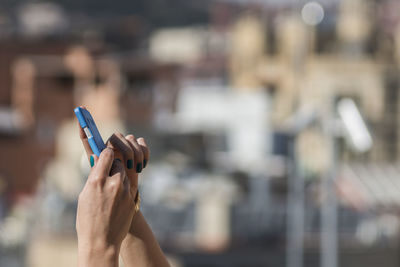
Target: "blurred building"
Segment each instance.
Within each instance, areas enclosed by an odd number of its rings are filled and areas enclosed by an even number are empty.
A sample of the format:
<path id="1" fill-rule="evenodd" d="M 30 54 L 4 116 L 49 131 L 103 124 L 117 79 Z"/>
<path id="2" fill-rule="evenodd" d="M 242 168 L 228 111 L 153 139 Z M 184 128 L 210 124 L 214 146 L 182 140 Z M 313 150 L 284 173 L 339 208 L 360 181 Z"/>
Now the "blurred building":
<path id="1" fill-rule="evenodd" d="M 77 125 L 73 112 L 74 107 L 84 105 L 89 109 L 100 125 L 103 136 L 109 136 L 116 131 L 126 132 L 128 126 L 135 129 L 137 134 L 147 132 L 157 111 L 156 107 L 173 110 L 172 102 L 156 103 L 155 92 L 173 89 L 175 66 L 156 63 L 146 57 L 140 60 L 132 55 L 123 55 L 109 54 L 104 50 L 100 53 L 89 48 L 66 42 L 18 42 L 13 44 L 4 41 L 0 46 L 4 60 L 1 106 L 0 144 L 4 147 L 0 155 L 1 215 L 4 219 L 1 224 L 2 232 L 10 234 L 0 236 L 1 252 L 6 256 L 3 264 L 25 261 L 23 257 L 19 260 L 10 254 L 10 247 L 17 251 L 17 255 L 25 255 L 23 251 L 31 233 L 30 226 L 32 222 L 39 223 L 38 231 L 74 235 L 75 213 L 76 200 L 88 171 L 83 152 L 77 133 Z M 40 221 L 34 220 L 28 213 L 34 203 L 23 200 L 38 194 L 37 199 L 40 203 Z M 13 237 L 11 229 L 15 220 L 20 220 L 19 236 Z M 19 238 L 11 245 L 9 240 Z M 39 240 L 39 246 L 47 247 L 47 243 L 41 244 Z"/>
<path id="2" fill-rule="evenodd" d="M 400 223 L 398 215 L 400 170 L 396 166 L 400 154 L 399 101 L 400 20 L 397 1 L 323 1 L 311 7 L 286 1 L 213 1 L 212 5 L 187 3 L 159 4 L 162 8 L 152 8 L 153 2 L 137 6 L 139 13 L 105 17 L 95 13 L 91 18 L 75 14 L 73 5 L 31 4 L 18 9 L 17 28 L 10 27 L 12 19 L 0 14 L 5 36 L 0 42 L 0 193 L 0 229 L 11 229 L 13 218 L 21 218 L 19 241 L 22 249 L 7 253 L 14 259 L 27 254 L 33 266 L 43 266 L 36 255 L 63 247 L 65 258 L 73 257 L 75 208 L 77 196 L 84 183 L 88 168 L 78 137 L 72 108 L 79 105 L 86 105 L 96 120 L 104 138 L 117 130 L 147 137 L 152 149 L 152 166 L 143 173 L 143 210 L 163 246 L 179 258 L 184 266 L 284 266 L 288 191 L 293 165 L 293 150 L 297 150 L 298 172 L 305 175 L 305 266 L 318 266 L 318 256 L 322 195 L 319 185 L 332 166 L 331 135 L 327 135 L 326 126 L 337 129 L 337 103 L 344 98 L 354 99 L 372 134 L 374 143 L 371 151 L 359 154 L 353 152 L 345 137 L 336 138 L 338 154 L 338 189 L 341 266 L 362 266 L 375 261 L 368 256 L 376 252 L 387 260 L 384 266 L 395 266 Z M 27 249 L 22 243 L 32 219 L 28 212 L 30 208 L 40 213 L 41 219 L 35 228 L 41 235 L 31 237 L 36 243 Z M 295 131 L 300 121 L 310 115 L 314 121 L 301 131 Z M 20 200 L 37 191 L 38 207 Z M 182 17 L 168 20 L 171 14 L 185 13 Z M 187 25 L 181 21 L 199 21 L 201 25 Z M 293 135 L 297 135 L 296 148 L 290 146 Z M 6 242 L 8 251 L 19 242 Z M 149 22 L 143 14 L 160 19 Z M 14 240 L 1 234 L 0 240 Z M 208 7 L 209 21 L 203 17 Z"/>

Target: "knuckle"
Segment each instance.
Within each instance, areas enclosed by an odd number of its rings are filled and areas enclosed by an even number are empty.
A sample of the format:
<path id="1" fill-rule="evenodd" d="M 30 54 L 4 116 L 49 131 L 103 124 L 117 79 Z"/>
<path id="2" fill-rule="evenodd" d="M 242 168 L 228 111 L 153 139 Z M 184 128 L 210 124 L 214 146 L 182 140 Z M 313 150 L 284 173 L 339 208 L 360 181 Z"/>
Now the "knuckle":
<path id="1" fill-rule="evenodd" d="M 147 144 L 145 138 L 141 137 L 139 138 L 138 139 L 138 143 L 143 147 L 147 148 Z"/>
<path id="2" fill-rule="evenodd" d="M 133 153 L 131 146 L 130 147 L 129 143 L 121 133 L 115 133 L 109 140 L 113 147 L 120 151 L 124 157 L 131 157 Z"/>
<path id="3" fill-rule="evenodd" d="M 113 179 L 113 180 L 109 182 L 109 186 L 111 191 L 119 191 L 121 187 L 122 183 L 121 179 Z"/>
<path id="4" fill-rule="evenodd" d="M 116 133 L 114 133 L 109 137 L 108 141 L 109 141 L 111 142 L 117 138 Z"/>
<path id="5" fill-rule="evenodd" d="M 115 192 L 118 191 L 118 185 L 115 183 L 109 183 L 108 185 L 109 189 L 111 192 Z"/>
<path id="6" fill-rule="evenodd" d="M 132 142 L 136 139 L 135 138 L 133 134 L 130 134 L 126 136 L 126 139 Z"/>
<path id="7" fill-rule="evenodd" d="M 93 178 L 88 180 L 88 185 L 93 186 L 91 187 L 95 187 L 99 185 L 100 183 L 100 179 L 97 177 Z"/>
<path id="8" fill-rule="evenodd" d="M 116 141 L 120 142 L 125 139 L 124 135 L 119 132 L 117 132 L 114 134 L 117 140 Z"/>
<path id="9" fill-rule="evenodd" d="M 114 146 L 118 146 L 119 143 L 121 138 L 120 138 L 119 134 L 120 135 L 117 131 L 116 133 L 113 133 L 108 140 L 108 142 Z"/>
<path id="10" fill-rule="evenodd" d="M 114 152 L 111 148 L 107 148 L 105 149 L 100 153 L 102 153 L 104 157 L 111 158 L 115 157 L 114 156 Z"/>

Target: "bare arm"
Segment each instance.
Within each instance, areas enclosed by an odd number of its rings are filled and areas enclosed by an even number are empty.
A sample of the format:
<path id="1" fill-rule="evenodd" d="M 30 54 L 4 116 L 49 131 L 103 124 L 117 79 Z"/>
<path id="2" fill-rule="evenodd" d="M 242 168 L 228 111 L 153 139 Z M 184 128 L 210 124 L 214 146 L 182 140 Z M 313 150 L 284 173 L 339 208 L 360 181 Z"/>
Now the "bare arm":
<path id="1" fill-rule="evenodd" d="M 121 255 L 124 262 L 127 267 L 168 267 L 170 266 L 154 236 L 152 231 L 146 221 L 142 213 L 139 211 L 134 217 L 129 231 L 121 246 Z"/>
<path id="2" fill-rule="evenodd" d="M 123 260 L 126 267 L 170 267 L 154 235 L 141 212 L 140 211 L 133 217 L 128 231 L 121 245 L 120 252 Z M 140 138 L 136 139 L 133 135 L 123 136 L 119 132 L 110 137 L 107 143 L 116 153 L 116 157 L 122 159 L 126 174 L 130 182 L 132 196 L 136 195 L 138 184 L 138 175 L 147 164 L 150 156 L 150 152 L 144 139 Z M 90 162 L 90 157 L 93 153 L 91 149 L 84 131 L 79 126 L 79 134 Z M 115 253 L 110 252 L 106 253 L 96 253 L 99 254 L 108 255 L 114 260 Z M 93 265 L 96 266 L 105 266 L 103 265 Z M 85 267 L 90 265 L 81 265 Z"/>
<path id="3" fill-rule="evenodd" d="M 77 212 L 76 227 L 78 239 L 78 267 L 118 267 L 118 257 L 121 245 L 130 227 L 134 213 L 133 197 L 130 193 L 130 183 L 126 176 L 122 162 L 114 160 L 114 152 L 110 149 L 105 149 L 101 154 L 99 159 L 92 155 L 94 164 L 87 181 L 82 191 L 79 196 Z"/>
<path id="4" fill-rule="evenodd" d="M 95 247 L 78 245 L 78 267 L 118 267 L 118 263 L 119 255 L 118 249 L 114 247 L 109 247 L 103 244 L 95 248 Z"/>

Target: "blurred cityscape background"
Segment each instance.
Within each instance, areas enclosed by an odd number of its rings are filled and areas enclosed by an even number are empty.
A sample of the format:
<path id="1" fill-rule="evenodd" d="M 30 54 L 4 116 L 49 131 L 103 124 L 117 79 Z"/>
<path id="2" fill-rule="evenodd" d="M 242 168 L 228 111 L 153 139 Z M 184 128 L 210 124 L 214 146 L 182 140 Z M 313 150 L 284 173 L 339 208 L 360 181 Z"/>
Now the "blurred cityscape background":
<path id="1" fill-rule="evenodd" d="M 77 260 L 75 225 L 77 197 L 90 170 L 79 139 L 73 108 L 83 104 L 90 110 L 105 140 L 116 130 L 145 137 L 152 151 L 150 163 L 141 176 L 142 210 L 174 267 L 311 267 L 400 266 L 400 2 L 396 0 L 204 0 L 68 1 L 0 0 L 0 267 L 75 266 Z"/>

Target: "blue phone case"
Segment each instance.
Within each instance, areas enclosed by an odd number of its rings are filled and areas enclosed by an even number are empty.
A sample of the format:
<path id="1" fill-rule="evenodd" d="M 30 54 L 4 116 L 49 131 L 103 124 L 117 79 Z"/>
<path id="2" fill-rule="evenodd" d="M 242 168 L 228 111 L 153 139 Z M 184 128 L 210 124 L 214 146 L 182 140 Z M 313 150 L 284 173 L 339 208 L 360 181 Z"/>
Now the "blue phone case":
<path id="1" fill-rule="evenodd" d="M 78 107 L 74 109 L 75 114 L 78 119 L 78 120 L 88 139 L 89 144 L 94 154 L 95 154 L 99 157 L 102 150 L 106 147 L 101 136 L 91 115 L 86 109 L 83 109 L 79 107 Z"/>

